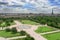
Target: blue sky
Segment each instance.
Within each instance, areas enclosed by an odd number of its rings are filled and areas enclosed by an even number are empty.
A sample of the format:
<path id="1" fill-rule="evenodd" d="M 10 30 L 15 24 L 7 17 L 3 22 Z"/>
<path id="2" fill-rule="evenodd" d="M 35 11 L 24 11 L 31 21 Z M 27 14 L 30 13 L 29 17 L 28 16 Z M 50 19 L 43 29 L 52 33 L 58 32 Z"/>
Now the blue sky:
<path id="1" fill-rule="evenodd" d="M 60 6 L 60 0 L 49 0 L 50 4 L 53 6 Z"/>
<path id="2" fill-rule="evenodd" d="M 1 8 L 2 12 L 4 12 L 4 10 L 3 9 L 6 8 L 6 9 L 10 9 L 11 11 L 10 12 L 12 11 L 12 8 L 13 8 L 13 10 L 15 12 L 15 11 L 18 12 L 19 11 L 19 12 L 22 12 L 22 10 L 25 11 L 27 14 L 28 12 L 32 12 L 33 13 L 33 12 L 40 13 L 41 11 L 42 13 L 51 13 L 51 9 L 54 8 L 55 10 L 54 11 L 56 14 L 57 12 L 60 13 L 59 9 L 60 9 L 60 0 L 26 0 L 24 1 L 24 0 L 23 1 L 22 0 L 0 0 L 0 2 L 8 2 L 8 4 L 9 6 L 6 5 L 0 5 L 0 8 Z M 15 6 L 15 7 L 10 5 L 21 5 L 21 7 Z M 45 7 L 45 8 L 44 8 Z M 16 9 L 16 10 L 15 10 Z M 5 11 L 6 11 L 6 10 Z M 1 12 L 1 11 L 0 12 Z M 9 11 L 8 12 L 9 12 Z"/>

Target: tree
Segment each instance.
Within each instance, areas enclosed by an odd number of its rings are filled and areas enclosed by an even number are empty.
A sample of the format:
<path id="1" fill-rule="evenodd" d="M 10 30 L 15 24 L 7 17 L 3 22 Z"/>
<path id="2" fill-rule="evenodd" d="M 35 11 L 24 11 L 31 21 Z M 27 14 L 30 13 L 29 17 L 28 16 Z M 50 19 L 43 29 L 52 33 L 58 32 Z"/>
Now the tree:
<path id="1" fill-rule="evenodd" d="M 6 26 L 10 26 L 10 23 L 8 22 L 6 22 Z"/>
<path id="2" fill-rule="evenodd" d="M 10 32 L 12 30 L 10 28 L 6 28 L 5 30 L 6 32 Z"/>
<path id="3" fill-rule="evenodd" d="M 26 38 L 24 39 L 27 40 L 36 40 L 28 34 Z"/>
<path id="4" fill-rule="evenodd" d="M 56 23 L 54 22 L 50 22 L 46 25 L 57 28 L 58 27 Z"/>
<path id="5" fill-rule="evenodd" d="M 13 27 L 11 30 L 11 31 L 13 34 L 17 33 L 17 31 L 16 27 Z"/>
<path id="6" fill-rule="evenodd" d="M 44 19 L 39 22 L 42 24 L 46 24 L 46 21 Z"/>
<path id="7" fill-rule="evenodd" d="M 28 34 L 26 32 L 22 30 L 21 32 L 20 30 L 20 33 L 22 36 Z"/>

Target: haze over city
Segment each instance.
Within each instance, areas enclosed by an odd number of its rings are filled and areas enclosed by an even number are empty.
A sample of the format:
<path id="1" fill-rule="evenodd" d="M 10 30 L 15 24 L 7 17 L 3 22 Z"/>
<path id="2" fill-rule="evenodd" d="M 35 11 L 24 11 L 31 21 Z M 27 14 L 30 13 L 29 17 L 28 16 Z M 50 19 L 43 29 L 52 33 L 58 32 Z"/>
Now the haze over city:
<path id="1" fill-rule="evenodd" d="M 0 13 L 51 13 L 53 11 L 51 11 L 53 8 L 54 13 L 60 13 L 60 0 L 0 0 Z M 7 4 L 2 4 L 2 3 L 6 3 Z"/>

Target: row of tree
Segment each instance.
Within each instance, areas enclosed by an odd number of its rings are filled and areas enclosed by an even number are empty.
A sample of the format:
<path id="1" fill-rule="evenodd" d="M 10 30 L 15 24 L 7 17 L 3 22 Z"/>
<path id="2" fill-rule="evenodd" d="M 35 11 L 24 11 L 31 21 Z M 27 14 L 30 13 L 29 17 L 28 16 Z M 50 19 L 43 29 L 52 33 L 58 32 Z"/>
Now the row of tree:
<path id="1" fill-rule="evenodd" d="M 60 17 L 59 16 L 33 16 L 33 17 L 22 17 L 22 18 L 15 18 L 15 19 L 18 19 L 18 20 L 30 20 L 44 25 L 47 24 L 48 26 L 55 27 L 55 28 L 59 28 L 60 29 Z M 13 19 L 14 19 L 14 18 Z"/>
<path id="2" fill-rule="evenodd" d="M 17 20 L 17 19 L 20 20 L 29 20 L 42 24 L 47 24 L 49 26 L 53 27 L 60 28 L 60 17 L 50 16 L 36 16 L 32 17 L 27 17 L 17 18 L 0 18 L 1 23 L 2 21 L 1 20 L 3 19 L 4 22 L 6 19 L 6 23 L 10 22 L 8 21 L 13 22 L 14 19 Z M 8 25 L 9 25 L 9 24 L 8 23 Z"/>
<path id="3" fill-rule="evenodd" d="M 34 17 L 29 17 L 25 18 L 25 19 L 37 22 L 37 23 L 44 24 L 44 25 L 47 24 L 49 26 L 57 28 L 60 28 L 60 17 L 50 16 L 38 16 Z"/>

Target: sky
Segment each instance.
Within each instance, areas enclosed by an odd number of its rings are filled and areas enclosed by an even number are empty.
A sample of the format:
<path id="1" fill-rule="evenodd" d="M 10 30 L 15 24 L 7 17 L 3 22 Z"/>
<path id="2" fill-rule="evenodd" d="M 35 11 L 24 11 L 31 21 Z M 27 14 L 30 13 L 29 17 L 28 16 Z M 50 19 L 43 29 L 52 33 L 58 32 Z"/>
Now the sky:
<path id="1" fill-rule="evenodd" d="M 53 8 L 55 14 L 56 14 L 60 13 L 60 0 L 0 0 L 0 13 L 51 13 L 52 11 Z"/>

